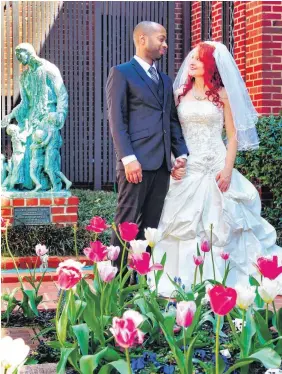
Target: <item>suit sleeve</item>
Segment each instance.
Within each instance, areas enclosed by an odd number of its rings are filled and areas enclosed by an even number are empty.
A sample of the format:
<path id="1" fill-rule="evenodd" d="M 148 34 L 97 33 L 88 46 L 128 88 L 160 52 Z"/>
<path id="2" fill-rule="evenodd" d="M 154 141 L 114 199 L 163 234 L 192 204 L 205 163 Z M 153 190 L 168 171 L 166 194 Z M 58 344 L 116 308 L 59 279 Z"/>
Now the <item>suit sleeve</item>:
<path id="1" fill-rule="evenodd" d="M 174 155 L 176 158 L 184 154 L 189 154 L 183 135 L 180 123 L 178 118 L 176 106 L 175 105 L 173 92 L 172 93 L 171 113 L 170 118 L 171 140 L 171 145 L 172 151 Z M 172 86 L 171 89 L 172 91 Z"/>
<path id="2" fill-rule="evenodd" d="M 110 69 L 110 70 L 107 82 L 106 89 L 107 102 L 108 108 L 108 112 L 109 124 L 116 152 L 119 160 L 127 156 L 134 154 L 128 130 L 128 118 L 127 95 L 127 83 L 125 78 L 121 72 L 115 67 Z"/>

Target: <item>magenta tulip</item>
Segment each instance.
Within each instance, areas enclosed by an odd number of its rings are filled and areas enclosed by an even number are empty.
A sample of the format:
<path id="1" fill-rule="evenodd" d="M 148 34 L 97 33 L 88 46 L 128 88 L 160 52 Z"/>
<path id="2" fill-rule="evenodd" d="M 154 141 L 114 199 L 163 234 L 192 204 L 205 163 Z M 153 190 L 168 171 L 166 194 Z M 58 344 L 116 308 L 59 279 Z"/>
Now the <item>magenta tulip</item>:
<path id="1" fill-rule="evenodd" d="M 95 263 L 106 260 L 107 256 L 107 247 L 103 245 L 100 241 L 96 241 L 94 242 L 90 242 L 90 247 L 84 249 L 83 251 L 86 257 L 87 257 L 92 261 Z"/>
<path id="2" fill-rule="evenodd" d="M 203 240 L 201 243 L 201 250 L 206 253 L 207 252 L 211 251 L 210 250 L 210 244 L 208 240 Z"/>
<path id="3" fill-rule="evenodd" d="M 176 311 L 176 323 L 180 326 L 186 328 L 190 326 L 192 324 L 194 315 L 196 311 L 196 303 L 193 301 L 182 301 L 178 303 L 177 302 Z"/>
<path id="4" fill-rule="evenodd" d="M 57 269 L 59 288 L 67 290 L 73 288 L 82 278 L 82 268 L 85 264 L 86 263 L 81 264 L 80 262 L 75 261 L 71 259 L 69 259 L 59 264 L 59 265 Z"/>
<path id="5" fill-rule="evenodd" d="M 106 224 L 106 221 L 102 218 L 98 216 L 94 216 L 90 221 L 89 225 L 86 226 L 86 230 L 91 231 L 97 234 L 99 234 L 105 231 L 110 226 Z"/>

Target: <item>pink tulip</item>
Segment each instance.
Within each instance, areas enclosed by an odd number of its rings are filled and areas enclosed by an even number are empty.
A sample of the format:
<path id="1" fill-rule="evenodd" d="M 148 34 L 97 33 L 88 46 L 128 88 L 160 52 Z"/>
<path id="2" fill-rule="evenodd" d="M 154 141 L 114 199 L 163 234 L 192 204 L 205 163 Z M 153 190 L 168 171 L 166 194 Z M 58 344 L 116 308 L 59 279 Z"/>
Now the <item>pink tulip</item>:
<path id="1" fill-rule="evenodd" d="M 120 248 L 119 246 L 115 246 L 111 245 L 112 246 L 107 247 L 107 258 L 112 261 L 118 260 L 117 259 L 118 257 L 120 252 Z"/>
<path id="2" fill-rule="evenodd" d="M 106 260 L 107 256 L 107 247 L 103 245 L 100 241 L 96 241 L 94 242 L 90 242 L 90 247 L 84 249 L 83 251 L 86 257 L 87 257 L 92 261 L 95 263 Z"/>
<path id="3" fill-rule="evenodd" d="M 137 344 L 142 344 L 144 340 L 144 334 L 138 327 L 143 321 L 142 315 L 136 311 L 132 310 L 128 310 L 123 314 L 122 318 L 114 317 L 112 327 L 110 330 L 114 337 L 117 344 L 123 348 L 127 349 L 136 345 Z"/>
<path id="4" fill-rule="evenodd" d="M 129 263 L 129 268 L 131 268 L 136 271 L 141 275 L 145 275 L 149 272 L 155 270 L 162 270 L 163 266 L 160 264 L 154 264 L 154 265 L 150 267 L 150 254 L 147 252 L 144 252 L 140 253 L 131 253 Z"/>
<path id="5" fill-rule="evenodd" d="M 86 226 L 86 230 L 94 232 L 98 234 L 99 234 L 106 230 L 110 226 L 106 224 L 106 221 L 102 218 L 98 216 L 94 216 L 90 221 L 89 225 Z"/>
<path id="6" fill-rule="evenodd" d="M 37 256 L 44 256 L 47 252 L 48 254 L 48 250 L 45 245 L 37 244 L 35 248 L 35 253 L 36 251 Z"/>
<path id="7" fill-rule="evenodd" d="M 227 260 L 229 259 L 230 255 L 228 252 L 223 252 L 225 251 L 221 252 L 220 256 L 221 256 L 222 259 L 226 261 Z"/>
<path id="8" fill-rule="evenodd" d="M 137 224 L 128 222 L 124 222 L 124 223 L 119 224 L 119 230 L 122 240 L 127 241 L 125 242 L 130 242 L 130 241 L 135 239 L 139 231 L 138 226 Z"/>
<path id="9" fill-rule="evenodd" d="M 282 275 L 282 266 L 279 266 L 278 261 L 278 255 L 277 257 L 276 255 L 271 258 L 263 257 L 259 257 L 257 260 L 257 264 L 255 265 L 262 276 L 263 276 L 272 280 L 276 279 L 281 273 Z"/>
<path id="10" fill-rule="evenodd" d="M 71 259 L 69 259 L 62 262 L 60 263 L 57 269 L 58 279 L 59 288 L 67 290 L 73 288 L 82 278 L 82 268 L 85 264 L 86 263 L 81 264 L 80 262 L 75 261 Z"/>
<path id="11" fill-rule="evenodd" d="M 109 261 L 102 261 L 104 262 L 99 262 L 97 265 L 100 278 L 101 278 L 101 280 L 107 283 L 111 282 L 114 278 L 115 277 L 118 270 L 118 268 L 117 267 L 113 267 Z"/>
<path id="12" fill-rule="evenodd" d="M 192 324 L 194 315 L 196 311 L 196 303 L 193 301 L 182 301 L 178 303 L 177 302 L 176 313 L 176 323 L 180 326 L 187 328 L 188 327 Z"/>
<path id="13" fill-rule="evenodd" d="M 208 240 L 203 240 L 201 243 L 201 250 L 204 252 L 209 252 L 210 250 L 210 244 Z"/>
<path id="14" fill-rule="evenodd" d="M 194 255 L 193 257 L 195 265 L 198 266 L 202 264 L 203 264 L 204 260 L 202 256 L 196 256 Z"/>

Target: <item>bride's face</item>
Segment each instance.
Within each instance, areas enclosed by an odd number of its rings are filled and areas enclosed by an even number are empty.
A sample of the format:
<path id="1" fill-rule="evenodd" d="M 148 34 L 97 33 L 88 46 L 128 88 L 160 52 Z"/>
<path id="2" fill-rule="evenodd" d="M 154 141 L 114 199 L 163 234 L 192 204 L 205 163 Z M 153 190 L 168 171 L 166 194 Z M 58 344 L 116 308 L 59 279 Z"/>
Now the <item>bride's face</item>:
<path id="1" fill-rule="evenodd" d="M 199 58 L 198 48 L 195 48 L 192 54 L 188 72 L 189 76 L 194 77 L 202 77 L 204 74 L 204 64 Z"/>

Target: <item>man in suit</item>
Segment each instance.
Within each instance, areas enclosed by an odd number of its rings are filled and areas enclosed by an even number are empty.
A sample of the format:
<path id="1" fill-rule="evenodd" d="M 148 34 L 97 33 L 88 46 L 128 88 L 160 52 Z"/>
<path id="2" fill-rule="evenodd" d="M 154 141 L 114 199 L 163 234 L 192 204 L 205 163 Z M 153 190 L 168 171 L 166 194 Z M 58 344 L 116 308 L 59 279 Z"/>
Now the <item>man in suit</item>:
<path id="1" fill-rule="evenodd" d="M 170 173 L 172 169 L 171 158 L 171 151 L 176 159 L 173 169 L 173 176 L 179 179 L 182 175 L 176 171 L 185 168 L 188 152 L 178 119 L 174 101 L 171 78 L 158 70 L 155 64 L 167 51 L 166 30 L 162 25 L 152 22 L 145 21 L 140 23 L 135 27 L 133 36 L 137 54 L 128 62 L 111 68 L 106 86 L 110 130 L 112 134 L 117 157 L 118 204 L 114 223 L 131 222 L 137 223 L 139 227 L 139 238 L 144 239 L 144 228 L 148 227 L 157 228 L 160 218 L 164 202 L 169 186 Z M 112 245 L 120 244 L 114 233 L 112 239 Z"/>

